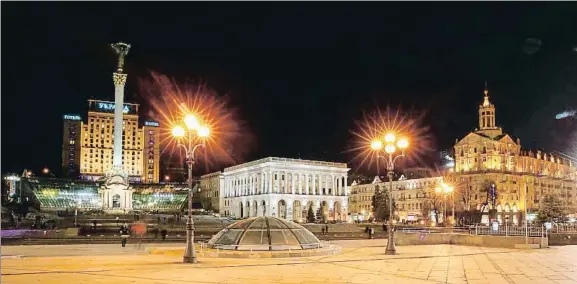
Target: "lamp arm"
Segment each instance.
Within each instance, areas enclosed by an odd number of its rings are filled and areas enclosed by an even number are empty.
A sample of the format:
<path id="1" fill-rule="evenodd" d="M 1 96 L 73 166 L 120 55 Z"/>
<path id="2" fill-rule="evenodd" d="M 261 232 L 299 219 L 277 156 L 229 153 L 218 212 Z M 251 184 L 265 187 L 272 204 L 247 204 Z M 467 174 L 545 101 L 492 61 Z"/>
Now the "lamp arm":
<path id="1" fill-rule="evenodd" d="M 204 148 L 205 146 L 205 144 L 203 140 L 202 142 L 194 146 L 191 150 L 190 156 L 194 162 L 194 155 L 197 148 L 200 147 Z"/>

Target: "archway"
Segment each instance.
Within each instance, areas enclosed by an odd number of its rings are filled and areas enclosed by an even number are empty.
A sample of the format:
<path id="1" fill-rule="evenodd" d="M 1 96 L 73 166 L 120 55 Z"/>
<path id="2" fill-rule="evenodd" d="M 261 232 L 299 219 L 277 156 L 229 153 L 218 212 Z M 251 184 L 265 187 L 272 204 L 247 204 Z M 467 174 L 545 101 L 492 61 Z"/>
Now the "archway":
<path id="1" fill-rule="evenodd" d="M 278 218 L 285 219 L 287 218 L 287 206 L 285 201 L 284 200 L 280 200 L 277 205 L 278 209 L 276 210 L 278 211 L 277 214 Z"/>
<path id="2" fill-rule="evenodd" d="M 262 215 L 263 214 L 262 216 L 266 216 L 266 203 L 263 199 L 262 204 L 262 213 L 263 211 Z"/>
<path id="3" fill-rule="evenodd" d="M 251 208 L 250 204 L 251 205 L 249 201 L 247 201 L 246 204 L 246 217 L 251 217 Z"/>
<path id="4" fill-rule="evenodd" d="M 302 222 L 302 209 L 301 204 L 299 200 L 295 200 L 293 203 L 293 221 L 298 222 Z"/>
<path id="5" fill-rule="evenodd" d="M 341 203 L 339 201 L 335 201 L 333 206 L 334 214 L 333 220 L 340 221 L 342 221 L 342 215 L 343 215 Z"/>
<path id="6" fill-rule="evenodd" d="M 320 204 L 321 208 L 322 220 L 319 221 L 328 221 L 329 219 L 329 207 L 326 201 L 322 201 Z"/>
<path id="7" fill-rule="evenodd" d="M 303 219 L 305 223 L 309 223 L 310 220 L 308 220 L 308 212 L 309 208 L 311 208 L 313 212 L 313 214 L 316 214 L 315 207 L 314 209 L 314 204 L 312 201 L 308 201 L 304 207 L 302 211 L 302 213 Z"/>
<path id="8" fill-rule="evenodd" d="M 115 208 L 120 208 L 120 196 L 119 194 L 115 194 L 114 196 L 113 194 L 112 203 L 112 207 Z"/>
<path id="9" fill-rule="evenodd" d="M 244 207 L 243 202 L 240 202 L 240 212 L 239 217 L 242 218 L 244 217 Z"/>
<path id="10" fill-rule="evenodd" d="M 252 208 L 253 210 L 253 216 L 256 217 L 258 216 L 258 203 L 259 202 L 255 201 L 254 200 Z"/>

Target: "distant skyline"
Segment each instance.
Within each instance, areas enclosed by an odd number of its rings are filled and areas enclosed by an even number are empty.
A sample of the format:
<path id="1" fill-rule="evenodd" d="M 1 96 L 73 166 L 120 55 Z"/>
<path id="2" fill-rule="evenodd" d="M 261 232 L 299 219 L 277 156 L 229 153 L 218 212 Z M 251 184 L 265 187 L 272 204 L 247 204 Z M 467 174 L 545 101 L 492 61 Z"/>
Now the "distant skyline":
<path id="1" fill-rule="evenodd" d="M 122 40 L 133 45 L 125 64 L 127 75 L 126 102 L 142 104 L 141 116 L 146 117 L 150 108 L 140 90 L 139 81 L 148 79 L 152 70 L 181 82 L 200 80 L 226 98 L 255 138 L 253 150 L 241 156 L 231 153 L 239 163 L 269 156 L 349 162 L 353 156 L 347 152 L 356 122 L 366 113 L 389 106 L 416 113 L 428 125 L 434 150 L 450 149 L 456 139 L 460 139 L 477 126 L 477 107 L 482 101 L 484 82 L 488 82 L 491 100 L 496 106 L 497 123 L 509 134 L 520 139 L 523 147 L 563 151 L 576 126 L 574 120 L 555 120 L 556 114 L 577 108 L 577 16 L 577 2 L 395 3 L 391 2 L 337 3 L 326 4 L 297 2 L 221 3 L 200 2 L 146 3 L 46 3 L 6 2 L 4 8 L 3 112 L 2 171 L 20 172 L 25 168 L 38 172 L 46 165 L 55 173 L 61 172 L 62 116 L 69 113 L 81 115 L 85 120 L 88 99 L 112 100 L 114 91 L 111 75 L 115 67 L 115 56 L 108 45 Z M 429 163 L 438 156 L 435 151 L 423 160 Z"/>

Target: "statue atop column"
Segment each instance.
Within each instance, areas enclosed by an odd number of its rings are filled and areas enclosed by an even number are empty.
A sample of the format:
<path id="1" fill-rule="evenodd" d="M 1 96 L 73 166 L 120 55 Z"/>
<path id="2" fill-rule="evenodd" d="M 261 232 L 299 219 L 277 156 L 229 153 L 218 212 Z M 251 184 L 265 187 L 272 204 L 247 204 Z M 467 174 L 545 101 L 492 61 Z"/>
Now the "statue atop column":
<path id="1" fill-rule="evenodd" d="M 116 43 L 110 45 L 116 52 L 118 56 L 117 71 L 117 73 L 123 73 L 124 59 L 128 52 L 131 46 L 131 45 L 126 43 L 120 42 Z"/>

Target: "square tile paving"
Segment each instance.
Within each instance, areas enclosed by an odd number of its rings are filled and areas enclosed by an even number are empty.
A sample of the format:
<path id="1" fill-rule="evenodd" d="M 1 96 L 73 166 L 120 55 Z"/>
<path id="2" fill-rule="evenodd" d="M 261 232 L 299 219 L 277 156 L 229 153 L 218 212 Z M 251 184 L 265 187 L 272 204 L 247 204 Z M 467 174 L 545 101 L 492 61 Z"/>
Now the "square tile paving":
<path id="1" fill-rule="evenodd" d="M 276 283 L 368 284 L 377 283 L 577 283 L 577 246 L 554 247 L 541 250 L 519 250 L 445 245 L 425 246 L 398 246 L 396 256 L 384 256 L 386 241 L 380 240 L 333 241 L 344 250 L 338 255 L 300 258 L 268 259 L 234 259 L 200 258 L 198 265 L 182 264 L 180 256 L 151 255 L 133 247 L 122 248 L 118 245 L 40 246 L 2 247 L 2 256 L 21 256 L 21 258 L 3 258 L 1 262 L 2 283 L 142 283 L 209 283 L 213 284 Z"/>

